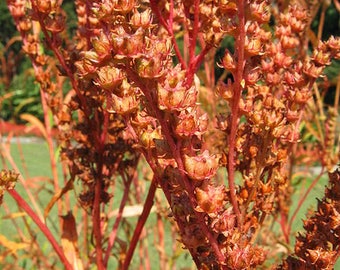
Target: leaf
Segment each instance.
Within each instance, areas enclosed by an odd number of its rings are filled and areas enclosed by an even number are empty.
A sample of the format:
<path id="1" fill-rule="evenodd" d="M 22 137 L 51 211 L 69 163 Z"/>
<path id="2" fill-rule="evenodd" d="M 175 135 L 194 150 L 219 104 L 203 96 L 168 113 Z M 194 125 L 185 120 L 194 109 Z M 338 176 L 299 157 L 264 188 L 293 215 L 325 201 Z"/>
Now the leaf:
<path id="1" fill-rule="evenodd" d="M 83 265 L 81 260 L 80 259 L 78 247 L 77 245 L 78 237 L 76 229 L 76 224 L 75 219 L 71 211 L 66 215 L 65 216 L 61 216 L 62 222 L 61 221 L 62 229 L 61 244 L 64 251 L 64 253 L 66 257 L 75 270 L 83 270 Z"/>
<path id="2" fill-rule="evenodd" d="M 29 246 L 29 244 L 21 242 L 22 243 L 18 243 L 8 240 L 4 235 L 0 234 L 0 245 L 3 246 L 8 249 L 11 253 L 15 254 L 18 250 L 28 248 Z"/>
<path id="3" fill-rule="evenodd" d="M 36 98 L 32 97 L 28 98 L 27 98 L 21 101 L 16 107 L 13 113 L 15 116 L 19 115 L 21 109 L 25 106 L 32 103 L 36 102 Z"/>
<path id="4" fill-rule="evenodd" d="M 15 213 L 11 213 L 8 215 L 3 216 L 2 219 L 13 219 L 22 217 L 27 216 L 27 213 L 25 212 L 13 212 Z"/>
<path id="5" fill-rule="evenodd" d="M 20 117 L 21 119 L 27 121 L 39 130 L 44 137 L 45 138 L 47 139 L 47 134 L 46 129 L 41 121 L 36 117 L 30 114 L 23 113 L 25 114 L 21 114 Z"/>
<path id="6" fill-rule="evenodd" d="M 14 93 L 12 92 L 8 92 L 10 93 L 6 93 L 1 96 L 0 97 L 0 107 L 2 103 L 2 102 L 7 99 L 12 98 L 10 97 L 14 96 Z"/>
<path id="7" fill-rule="evenodd" d="M 68 191 L 73 189 L 73 179 L 70 179 L 63 188 L 56 193 L 54 195 L 51 199 L 50 201 L 46 207 L 44 211 L 44 219 L 46 219 L 50 211 L 56 202 Z"/>
<path id="8" fill-rule="evenodd" d="M 127 218 L 127 217 L 131 217 L 140 216 L 143 210 L 143 207 L 145 207 L 141 204 L 138 204 L 130 206 L 125 206 L 123 211 L 122 213 L 122 217 Z M 116 217 L 119 213 L 119 209 L 116 209 L 109 213 L 109 218 Z M 156 211 L 156 208 L 153 206 L 150 211 L 151 213 Z"/>

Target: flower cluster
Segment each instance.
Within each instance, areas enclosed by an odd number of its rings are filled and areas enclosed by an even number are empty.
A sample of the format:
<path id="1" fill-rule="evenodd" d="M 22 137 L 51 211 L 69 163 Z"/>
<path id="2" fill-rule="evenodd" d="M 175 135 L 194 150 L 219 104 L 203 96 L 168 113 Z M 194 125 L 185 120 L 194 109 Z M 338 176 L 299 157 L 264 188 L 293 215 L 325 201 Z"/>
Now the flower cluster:
<path id="1" fill-rule="evenodd" d="M 304 221 L 304 228 L 306 231 L 305 235 L 299 234 L 295 247 L 295 253 L 296 257 L 293 255 L 289 256 L 279 269 L 292 269 L 292 267 L 302 269 L 333 269 L 336 260 L 339 256 L 339 252 L 340 214 L 339 204 L 340 198 L 340 170 L 338 169 L 329 174 L 330 180 L 329 185 L 326 189 L 324 198 L 320 201 L 318 201 L 318 207 L 313 216 Z"/>
<path id="2" fill-rule="evenodd" d="M 124 180 L 131 179 L 141 153 L 154 173 L 151 187 L 159 186 L 164 192 L 179 230 L 182 242 L 189 251 L 199 269 L 236 269 L 255 268 L 265 261 L 266 253 L 264 247 L 254 243 L 267 217 L 287 217 L 291 188 L 288 180 L 290 151 L 299 140 L 299 130 L 303 114 L 312 95 L 313 86 L 331 60 L 340 58 L 340 39 L 333 37 L 317 45 L 310 55 L 306 53 L 308 44 L 304 43 L 309 25 L 307 11 L 296 5 L 274 16 L 272 12 L 274 8 L 268 0 L 245 1 L 212 0 L 202 1 L 149 1 L 127 0 L 77 1 L 78 29 L 73 44 L 63 39 L 61 34 L 65 28 L 65 19 L 60 7 L 61 1 L 45 1 L 33 0 L 28 13 L 20 1 L 10 1 L 10 7 L 24 41 L 24 49 L 33 61 L 37 77 L 60 130 L 59 138 L 62 149 L 61 156 L 69 167 L 71 180 L 80 179 L 82 184 L 78 197 L 80 205 L 93 212 L 97 262 L 101 263 L 101 205 L 107 203 L 112 195 L 109 191 L 115 175 L 120 174 Z M 226 49 L 218 64 L 225 72 L 216 84 L 210 77 L 211 94 L 215 89 L 217 104 L 209 115 L 200 104 L 200 97 L 208 87 L 197 71 L 208 54 L 228 35 L 234 42 L 234 50 Z M 42 41 L 33 26 L 38 22 L 47 44 L 59 62 L 59 75 L 69 77 L 72 88 L 63 105 L 56 85 L 49 76 L 48 63 L 50 58 L 41 50 Z M 317 235 L 309 234 L 304 238 L 300 237 L 296 252 L 301 258 L 311 257 L 313 263 L 323 267 L 325 258 L 334 254 L 309 244 Z M 323 165 L 330 167 L 336 160 L 332 147 L 335 139 L 335 111 L 330 110 L 325 141 Z M 336 211 L 324 201 L 319 206 L 319 211 L 335 217 Z M 181 49 L 178 41 L 183 36 L 185 46 Z M 227 183 L 220 177 L 227 169 Z M 147 207 L 154 199 L 148 197 Z M 328 196 L 336 196 L 328 190 Z M 217 138 L 221 141 L 212 143 Z M 306 228 L 312 230 L 307 223 Z"/>
<path id="3" fill-rule="evenodd" d="M 237 81 L 238 72 L 237 59 L 227 49 L 220 65 L 231 73 L 233 79 L 226 82 L 220 81 L 217 87 L 217 92 L 228 103 L 231 108 L 238 102 L 239 116 L 243 121 L 238 124 L 235 147 L 237 153 L 236 164 L 236 170 L 242 173 L 243 184 L 239 188 L 237 192 L 237 200 L 244 219 L 244 233 L 250 229 L 255 233 L 258 229 L 258 222 L 262 222 L 265 216 L 279 212 L 284 215 L 288 215 L 290 191 L 287 171 L 289 152 L 292 146 L 298 142 L 299 138 L 298 128 L 302 119 L 302 115 L 307 103 L 312 96 L 312 87 L 315 79 L 319 77 L 326 66 L 330 64 L 330 58 L 338 58 L 337 44 L 340 39 L 332 37 L 326 42 L 321 42 L 310 57 L 300 53 L 303 46 L 301 42 L 307 23 L 307 15 L 305 11 L 297 6 L 290 6 L 287 13 L 280 13 L 273 35 L 265 26 L 269 19 L 269 5 L 264 1 L 257 1 L 249 6 L 254 16 L 245 22 L 245 45 L 244 52 L 245 62 L 242 81 Z M 225 131 L 230 139 L 235 112 L 231 110 L 231 114 L 221 117 Z M 242 91 L 239 101 L 235 100 L 237 93 L 238 83 L 241 83 Z M 268 16 L 260 17 L 261 13 Z M 226 154 L 231 149 L 225 149 Z"/>

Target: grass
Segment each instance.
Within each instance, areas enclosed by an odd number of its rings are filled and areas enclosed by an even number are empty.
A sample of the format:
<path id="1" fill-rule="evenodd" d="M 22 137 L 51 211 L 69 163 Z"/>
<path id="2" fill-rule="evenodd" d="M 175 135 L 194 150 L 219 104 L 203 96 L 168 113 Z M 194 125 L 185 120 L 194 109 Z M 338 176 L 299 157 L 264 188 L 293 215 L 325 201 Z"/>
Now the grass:
<path id="1" fill-rule="evenodd" d="M 15 143 L 11 144 L 11 153 L 15 161 L 26 180 L 29 184 L 36 183 L 41 184 L 41 181 L 46 181 L 46 187 L 50 187 L 49 182 L 52 176 L 49 161 L 49 157 L 47 145 L 43 142 L 31 142 L 29 143 Z M 17 230 L 13 225 L 11 218 L 14 218 L 16 222 L 26 236 L 29 235 L 21 217 L 20 211 L 17 207 L 13 199 L 6 194 L 4 198 L 5 205 L 9 207 L 6 213 L 6 208 L 1 208 L 0 213 L 0 235 L 5 235 L 9 240 L 16 241 Z M 292 228 L 294 233 L 301 231 L 302 227 L 302 220 L 309 209 L 315 209 L 316 203 L 316 198 L 321 198 L 328 178 L 324 177 L 318 183 L 307 198 L 293 224 Z M 149 247 L 149 253 L 151 269 L 160 269 L 159 264 L 158 252 L 156 248 L 157 244 L 154 239 L 156 223 L 156 214 L 151 214 L 146 225 L 146 229 L 148 236 L 146 240 Z M 187 269 L 192 266 L 192 262 L 187 252 L 182 250 L 179 243 L 178 253 L 172 258 L 176 265 L 177 269 Z M 43 210 L 54 193 L 51 188 L 48 188 L 34 194 Z M 292 199 L 292 209 L 296 208 L 298 200 L 310 185 L 313 178 L 310 178 L 305 181 L 302 181 Z M 54 225 L 58 220 L 56 206 L 54 206 L 48 217 L 47 224 L 52 230 L 57 237 L 58 233 Z M 42 234 L 37 233 L 35 236 L 41 247 L 42 252 L 46 255 L 53 251 L 50 246 Z M 29 258 L 20 258 L 16 265 L 23 269 L 36 269 Z M 144 261 L 138 254 L 138 246 L 132 264 L 132 269 L 137 269 L 140 264 Z M 117 189 L 114 198 L 113 208 L 117 209 L 122 195 L 121 189 Z M 0 264 L 3 268 L 16 261 L 13 256 L 7 256 Z M 167 248 L 166 253 L 170 254 L 171 250 L 172 240 L 169 234 L 165 240 Z M 16 189 L 24 198 L 28 199 L 27 195 L 21 184 L 18 183 Z M 127 224 L 133 227 L 138 217 L 126 218 Z M 115 260 L 110 260 L 109 269 L 116 269 Z M 170 222 L 165 222 L 168 234 L 170 230 Z M 120 240 L 127 241 L 126 235 L 119 235 Z M 108 221 L 109 228 L 113 226 L 114 219 Z M 61 169 L 58 165 L 59 173 L 59 178 L 62 180 Z M 340 263 L 338 263 L 334 269 L 340 269 Z M 71 204 L 76 205 L 75 199 L 73 199 Z M 26 219 L 28 223 L 32 224 L 31 219 Z M 17 256 L 23 253 L 18 250 Z M 0 255 L 4 249 L 0 247 Z M 163 196 L 160 190 L 158 196 Z M 0 169 L 3 166 L 1 162 Z"/>

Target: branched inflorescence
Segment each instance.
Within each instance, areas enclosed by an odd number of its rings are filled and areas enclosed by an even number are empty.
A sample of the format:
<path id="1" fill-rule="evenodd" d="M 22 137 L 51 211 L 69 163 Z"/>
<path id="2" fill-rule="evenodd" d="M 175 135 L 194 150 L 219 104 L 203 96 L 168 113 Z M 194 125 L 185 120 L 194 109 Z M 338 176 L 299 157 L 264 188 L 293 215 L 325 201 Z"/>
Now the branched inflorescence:
<path id="1" fill-rule="evenodd" d="M 29 14 L 31 19 L 39 22 L 48 46 L 52 49 L 60 63 L 60 73 L 69 78 L 74 91 L 66 105 L 55 111 L 61 132 L 62 157 L 68 161 L 72 177 L 81 179 L 83 186 L 79 199 L 82 205 L 91 209 L 98 209 L 100 203 L 107 203 L 111 195 L 107 192 L 112 174 L 135 166 L 138 155 L 134 151 L 143 154 L 154 173 L 154 181 L 165 193 L 184 245 L 190 252 L 199 269 L 250 269 L 262 264 L 266 258 L 264 248 L 254 243 L 259 231 L 267 216 L 287 216 L 290 193 L 288 177 L 289 153 L 299 139 L 299 129 L 305 107 L 312 94 L 313 85 L 333 58 L 340 57 L 340 39 L 332 37 L 326 42 L 321 41 L 311 55 L 306 54 L 305 38 L 308 18 L 306 11 L 297 6 L 291 6 L 284 12 L 275 17 L 271 15 L 270 1 L 168 1 L 106 0 L 89 2 L 78 0 L 77 5 L 78 23 L 77 44 L 63 51 L 60 33 L 64 26 L 63 14 L 60 10 L 57 2 L 33 1 Z M 196 73 L 206 54 L 228 36 L 234 41 L 234 51 L 226 50 L 218 65 L 229 75 L 217 83 L 215 91 L 223 107 L 218 115 L 207 116 L 199 102 L 201 82 Z M 37 79 L 49 95 L 54 89 L 46 70 L 40 69 L 46 65 L 46 56 L 40 54 L 38 37 L 28 33 L 32 26 L 18 0 L 8 3 L 24 39 L 24 48 L 31 57 L 37 70 Z M 221 134 L 225 141 L 210 149 L 207 137 Z M 224 171 L 223 166 L 227 171 L 228 186 L 214 176 Z M 175 36 L 180 32 L 188 47 L 180 49 Z M 202 50 L 196 54 L 197 40 L 201 42 Z M 299 256 L 304 257 L 307 251 L 296 251 Z M 96 241 L 100 243 L 100 234 L 97 229 Z M 330 120 L 327 128 L 335 130 Z M 236 171 L 241 176 L 237 186 Z M 271 29 L 271 18 L 276 25 Z M 319 211 L 329 211 L 322 206 Z M 334 140 L 330 135 L 325 140 Z M 308 241 L 300 237 L 300 242 Z"/>

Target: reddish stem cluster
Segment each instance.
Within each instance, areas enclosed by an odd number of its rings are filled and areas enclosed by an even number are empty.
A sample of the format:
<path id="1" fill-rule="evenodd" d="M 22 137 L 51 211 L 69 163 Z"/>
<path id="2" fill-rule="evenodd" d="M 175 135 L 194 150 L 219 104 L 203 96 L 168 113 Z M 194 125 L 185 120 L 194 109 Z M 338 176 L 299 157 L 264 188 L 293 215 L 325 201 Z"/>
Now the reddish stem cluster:
<path id="1" fill-rule="evenodd" d="M 289 178 L 290 154 L 299 140 L 299 129 L 316 81 L 333 59 L 340 59 L 340 39 L 332 37 L 327 41 L 319 43 L 310 55 L 302 53 L 308 49 L 305 42 L 309 25 L 307 12 L 299 6 L 290 6 L 282 13 L 275 15 L 269 1 L 198 1 L 147 1 L 127 0 L 77 1 L 78 27 L 75 46 L 63 39 L 65 20 L 59 1 L 29 1 L 30 7 L 27 13 L 22 1 L 8 1 L 10 9 L 23 38 L 23 48 L 34 64 L 37 80 L 59 127 L 62 159 L 68 163 L 71 180 L 80 179 L 83 188 L 78 196 L 79 203 L 92 214 L 97 269 L 106 269 L 118 224 L 114 226 L 107 250 L 104 256 L 101 216 L 102 208 L 111 200 L 110 185 L 118 173 L 130 184 L 140 155 L 144 156 L 154 174 L 143 212 L 139 219 L 122 267 L 128 269 L 136 245 L 152 206 L 157 186 L 162 189 L 170 206 L 172 215 L 177 224 L 183 245 L 188 249 L 198 269 L 236 269 L 255 268 L 266 260 L 266 247 L 254 243 L 269 217 L 281 216 L 282 220 L 287 220 L 291 194 Z M 227 38 L 233 39 L 234 51 L 226 49 L 218 65 L 225 73 L 215 85 L 210 77 L 210 92 L 216 94 L 218 103 L 208 116 L 199 100 L 205 87 L 198 73 L 203 60 Z M 67 102 L 63 106 L 47 70 L 47 56 L 39 49 L 42 43 L 37 33 L 31 34 L 33 24 L 38 23 L 50 49 L 59 63 L 59 72 L 70 80 L 73 89 Z M 309 252 L 311 239 L 319 239 L 316 233 L 308 233 L 305 238 L 299 237 L 299 248 L 304 243 L 307 247 L 296 252 L 299 257 L 314 256 L 319 245 Z M 330 119 L 325 126 L 332 131 L 325 138 L 325 153 L 333 152 L 335 125 Z M 330 167 L 337 158 L 324 156 L 323 165 Z M 320 206 L 319 212 L 336 213 L 332 206 Z M 322 266 L 326 255 L 331 265 L 338 256 L 328 253 L 322 257 Z M 226 182 L 219 180 L 223 171 L 227 171 Z M 187 47 L 182 48 L 178 43 L 181 39 Z M 314 221 L 321 224 L 323 219 L 316 217 Z M 282 223 L 283 234 L 288 231 Z"/>

